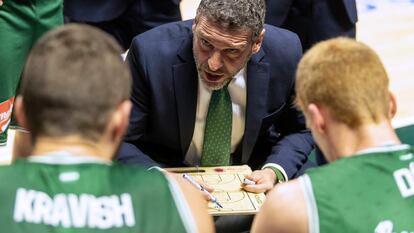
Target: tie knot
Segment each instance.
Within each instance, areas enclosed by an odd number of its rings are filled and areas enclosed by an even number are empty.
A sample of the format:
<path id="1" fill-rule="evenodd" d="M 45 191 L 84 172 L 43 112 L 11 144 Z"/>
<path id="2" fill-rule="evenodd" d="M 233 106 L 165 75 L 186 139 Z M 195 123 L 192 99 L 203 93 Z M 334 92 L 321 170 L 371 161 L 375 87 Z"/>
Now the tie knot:
<path id="1" fill-rule="evenodd" d="M 213 90 L 212 94 L 219 94 L 228 92 L 228 87 L 230 82 L 229 81 L 226 85 L 221 88 L 217 90 Z"/>

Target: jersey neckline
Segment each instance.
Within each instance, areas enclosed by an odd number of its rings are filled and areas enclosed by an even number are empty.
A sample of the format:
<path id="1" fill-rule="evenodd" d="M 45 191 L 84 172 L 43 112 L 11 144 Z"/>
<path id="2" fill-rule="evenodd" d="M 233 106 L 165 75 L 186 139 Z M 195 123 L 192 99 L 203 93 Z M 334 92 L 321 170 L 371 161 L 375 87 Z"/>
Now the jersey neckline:
<path id="1" fill-rule="evenodd" d="M 84 164 L 89 163 L 106 164 L 108 165 L 113 164 L 112 163 L 96 157 L 87 155 L 81 156 L 75 155 L 69 152 L 65 151 L 56 151 L 41 155 L 35 155 L 28 157 L 27 161 L 35 163 L 54 164 Z"/>

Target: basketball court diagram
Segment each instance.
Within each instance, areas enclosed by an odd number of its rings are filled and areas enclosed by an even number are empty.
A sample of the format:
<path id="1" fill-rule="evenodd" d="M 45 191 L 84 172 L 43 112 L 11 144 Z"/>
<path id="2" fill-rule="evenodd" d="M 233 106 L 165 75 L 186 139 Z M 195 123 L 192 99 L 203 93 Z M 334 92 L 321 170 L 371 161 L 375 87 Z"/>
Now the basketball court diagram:
<path id="1" fill-rule="evenodd" d="M 256 197 L 257 194 L 247 192 L 241 189 L 241 184 L 245 174 L 237 173 L 219 173 L 213 174 L 209 174 L 203 174 L 191 175 L 194 177 L 205 182 L 210 185 L 215 189 L 212 194 L 217 198 L 219 203 L 223 206 L 223 209 L 216 209 L 212 203 L 209 203 L 209 208 L 210 212 L 219 213 L 233 213 L 237 212 L 239 214 L 242 212 L 248 213 L 257 212 L 262 204 L 262 200 L 260 197 Z"/>
<path id="2" fill-rule="evenodd" d="M 186 172 L 195 179 L 206 183 L 214 188 L 213 196 L 215 196 L 223 208 L 215 208 L 213 203 L 209 203 L 209 211 L 211 215 L 253 214 L 259 211 L 260 206 L 263 204 L 265 197 L 264 193 L 258 194 L 244 191 L 241 186 L 244 176 L 251 173 L 251 169 L 247 166 L 233 166 L 229 167 L 211 168 L 201 167 L 196 170 L 188 170 L 188 167 L 184 170 L 174 169 L 176 173 Z"/>

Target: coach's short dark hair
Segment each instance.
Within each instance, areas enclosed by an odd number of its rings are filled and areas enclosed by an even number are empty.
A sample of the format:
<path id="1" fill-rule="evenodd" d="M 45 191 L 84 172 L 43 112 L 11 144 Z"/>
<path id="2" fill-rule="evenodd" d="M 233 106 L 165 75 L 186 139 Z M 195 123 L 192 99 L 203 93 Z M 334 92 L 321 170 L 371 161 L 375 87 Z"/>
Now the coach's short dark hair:
<path id="1" fill-rule="evenodd" d="M 265 16 L 266 8 L 264 0 L 201 0 L 200 4 L 197 10 L 196 18 L 196 22 L 199 17 L 206 17 L 207 19 L 220 24 L 230 29 L 235 29 L 246 28 L 251 30 L 254 38 L 261 34 L 262 29 L 263 31 Z"/>

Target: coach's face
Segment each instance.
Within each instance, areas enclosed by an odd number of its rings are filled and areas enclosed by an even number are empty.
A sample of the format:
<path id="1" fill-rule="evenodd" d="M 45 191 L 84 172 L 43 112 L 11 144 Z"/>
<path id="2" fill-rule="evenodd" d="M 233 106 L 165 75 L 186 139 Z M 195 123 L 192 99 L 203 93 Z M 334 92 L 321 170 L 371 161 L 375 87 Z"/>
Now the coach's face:
<path id="1" fill-rule="evenodd" d="M 193 43 L 193 53 L 199 76 L 207 87 L 213 90 L 221 89 L 224 86 L 246 65 L 251 55 L 259 51 L 264 34 L 264 30 L 253 42 L 251 30 L 246 29 L 234 30 L 229 30 L 216 23 L 212 22 L 201 16 L 197 19 L 192 28 L 194 36 Z"/>

